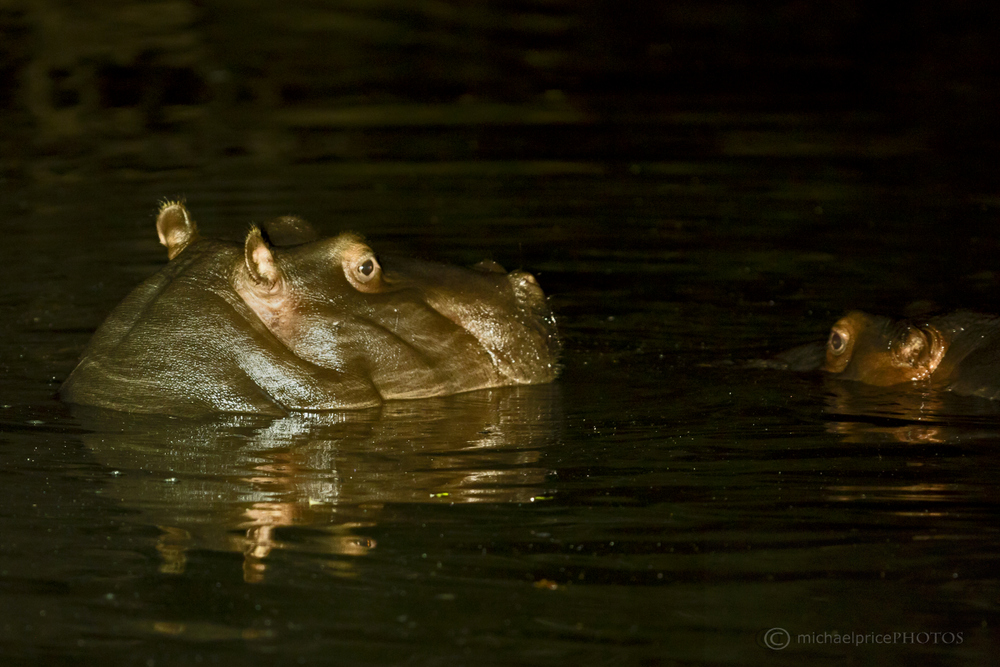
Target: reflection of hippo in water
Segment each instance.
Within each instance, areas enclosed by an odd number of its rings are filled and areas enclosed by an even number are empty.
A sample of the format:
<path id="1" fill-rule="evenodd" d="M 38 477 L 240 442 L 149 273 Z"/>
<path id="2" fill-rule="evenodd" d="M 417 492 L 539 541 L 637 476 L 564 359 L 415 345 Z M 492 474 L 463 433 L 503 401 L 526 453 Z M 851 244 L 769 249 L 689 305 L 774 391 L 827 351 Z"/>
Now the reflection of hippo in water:
<path id="1" fill-rule="evenodd" d="M 822 369 L 842 379 L 857 380 L 871 385 L 888 386 L 909 382 L 926 381 L 959 394 L 1000 400 L 1000 318 L 963 311 L 919 321 L 894 321 L 888 318 L 854 311 L 842 318 L 831 328 Z"/>
<path id="2" fill-rule="evenodd" d="M 191 551 L 243 552 L 246 581 L 262 581 L 274 549 L 287 549 L 336 573 L 348 572 L 353 565 L 341 556 L 362 556 L 378 546 L 370 527 L 393 516 L 384 507 L 408 504 L 529 503 L 544 499 L 548 491 L 544 451 L 561 440 L 562 408 L 558 385 L 508 387 L 426 400 L 388 403 L 378 408 L 326 414 L 293 414 L 277 418 L 263 415 L 221 414 L 194 420 L 178 420 L 162 415 L 131 415 L 77 406 L 73 413 L 85 432 L 82 440 L 109 475 L 101 494 L 119 503 L 131 523 L 161 530 L 156 547 L 162 558 L 161 571 L 173 573 L 185 572 Z"/>
<path id="3" fill-rule="evenodd" d="M 329 410 L 373 406 L 387 399 L 431 397 L 503 385 L 546 383 L 556 378 L 558 340 L 543 292 L 530 274 L 520 271 L 508 273 L 489 261 L 472 270 L 413 260 L 379 259 L 360 237 L 347 233 L 321 241 L 307 224 L 295 218 L 278 219 L 262 232 L 253 227 L 243 246 L 202 239 L 184 205 L 167 202 L 158 214 L 157 229 L 171 262 L 133 291 L 100 327 L 60 392 L 64 400 L 127 411 L 189 415 L 213 412 L 249 412 L 279 414 L 297 410 Z"/>

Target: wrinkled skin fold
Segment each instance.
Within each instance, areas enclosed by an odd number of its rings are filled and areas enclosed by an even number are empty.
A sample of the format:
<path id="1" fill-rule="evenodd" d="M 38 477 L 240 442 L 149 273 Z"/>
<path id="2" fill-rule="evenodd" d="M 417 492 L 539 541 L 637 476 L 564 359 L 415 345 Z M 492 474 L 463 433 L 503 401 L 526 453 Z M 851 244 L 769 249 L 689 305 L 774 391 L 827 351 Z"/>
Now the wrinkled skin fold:
<path id="1" fill-rule="evenodd" d="M 522 271 L 506 272 L 490 261 L 469 269 L 421 261 L 378 257 L 359 236 L 349 233 L 321 240 L 303 220 L 289 216 L 251 230 L 243 246 L 202 238 L 184 205 L 167 201 L 161 208 L 156 229 L 171 262 L 136 288 L 103 322 L 59 392 L 65 401 L 131 412 L 192 416 L 216 412 L 283 414 L 296 411 L 324 411 L 370 407 L 386 400 L 434 397 L 491 387 L 551 382 L 557 376 L 559 345 L 554 319 L 534 276 Z"/>

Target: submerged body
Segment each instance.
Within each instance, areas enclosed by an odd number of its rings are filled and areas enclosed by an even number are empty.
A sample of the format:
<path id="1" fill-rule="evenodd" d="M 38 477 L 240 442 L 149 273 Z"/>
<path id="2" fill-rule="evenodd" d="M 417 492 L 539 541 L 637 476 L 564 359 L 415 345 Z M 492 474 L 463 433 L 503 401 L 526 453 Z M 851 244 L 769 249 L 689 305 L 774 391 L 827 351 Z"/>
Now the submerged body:
<path id="1" fill-rule="evenodd" d="M 554 321 L 541 288 L 530 274 L 519 271 L 507 273 L 491 262 L 474 270 L 413 260 L 386 260 L 384 268 L 371 249 L 354 233 L 319 240 L 309 225 L 295 218 L 278 219 L 264 234 L 254 227 L 243 246 L 199 238 L 196 225 L 182 204 L 168 203 L 161 209 L 156 226 L 171 262 L 133 291 L 102 324 L 59 393 L 66 401 L 132 412 L 192 415 L 214 412 L 284 413 L 370 407 L 385 400 L 439 396 L 490 387 L 550 382 L 556 377 L 559 347 Z"/>
<path id="2" fill-rule="evenodd" d="M 853 310 L 832 327 L 828 340 L 822 369 L 842 379 L 854 380 L 877 386 L 889 386 L 911 382 L 925 381 L 962 395 L 978 396 L 990 399 L 1000 399 L 1000 318 L 964 311 L 917 321 L 898 321 Z"/>

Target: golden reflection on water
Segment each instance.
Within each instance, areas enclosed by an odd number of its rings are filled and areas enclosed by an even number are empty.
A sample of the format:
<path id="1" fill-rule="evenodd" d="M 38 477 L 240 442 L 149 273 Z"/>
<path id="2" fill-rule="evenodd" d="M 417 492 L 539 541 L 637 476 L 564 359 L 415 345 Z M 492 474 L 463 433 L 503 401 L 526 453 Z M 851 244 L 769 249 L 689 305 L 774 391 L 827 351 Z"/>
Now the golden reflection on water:
<path id="1" fill-rule="evenodd" d="M 934 387 L 919 383 L 911 383 L 887 387 L 875 387 L 858 382 L 829 379 L 827 383 L 826 412 L 837 415 L 868 416 L 919 422 L 931 420 L 938 421 L 937 417 L 946 411 L 947 401 L 950 396 Z"/>
<path id="2" fill-rule="evenodd" d="M 1000 440 L 999 406 L 993 401 L 957 396 L 940 387 L 923 383 L 911 383 L 889 387 L 872 387 L 859 382 L 828 380 L 825 410 L 830 417 L 825 430 L 841 437 L 844 444 L 874 446 L 915 445 L 913 460 L 905 461 L 905 467 L 919 477 L 926 463 L 926 446 L 957 446 L 966 443 L 990 443 Z M 837 502 L 933 504 L 933 509 L 893 509 L 888 505 L 884 513 L 900 517 L 933 518 L 948 516 L 952 512 L 939 509 L 940 505 L 967 497 L 970 490 L 966 484 L 915 481 L 907 472 L 908 479 L 894 483 L 881 480 L 872 483 L 824 486 L 826 500 Z"/>
<path id="3" fill-rule="evenodd" d="M 188 554 L 195 548 L 242 553 L 244 581 L 258 584 L 266 579 L 272 555 L 277 549 L 333 557 L 320 559 L 332 575 L 352 576 L 355 559 L 379 547 L 370 533 L 388 503 L 524 503 L 544 498 L 547 470 L 542 463 L 542 449 L 557 441 L 560 405 L 556 386 L 492 389 L 443 399 L 393 403 L 380 410 L 320 415 L 294 415 L 279 419 L 230 415 L 207 421 L 136 417 L 123 426 L 121 415 L 89 410 L 80 413 L 84 425 L 96 431 L 85 438 L 89 448 L 110 473 L 105 495 L 140 513 L 139 522 L 158 526 L 161 533 L 155 545 L 163 574 L 182 574 L 190 567 Z M 290 542 L 282 531 L 309 526 L 312 530 Z"/>
<path id="4" fill-rule="evenodd" d="M 824 489 L 829 492 L 827 500 L 848 502 L 861 500 L 870 501 L 914 501 L 923 502 L 946 501 L 953 499 L 954 495 L 960 492 L 960 488 L 950 484 L 880 484 L 878 485 L 838 485 L 828 486 Z M 923 512 L 915 513 L 920 516 L 944 516 L 945 512 Z M 907 512 L 908 516 L 915 514 Z"/>
<path id="5" fill-rule="evenodd" d="M 892 427 L 880 427 L 861 422 L 830 422 L 827 426 L 828 432 L 844 436 L 844 442 L 866 443 L 874 441 L 893 441 L 903 443 L 914 443 L 938 444 L 946 442 L 947 434 L 945 429 L 939 426 L 907 425 Z"/>
<path id="6" fill-rule="evenodd" d="M 151 629 L 158 634 L 173 637 L 182 637 L 196 641 L 223 641 L 242 640 L 249 641 L 274 638 L 276 632 L 265 628 L 242 628 L 229 626 L 219 623 L 195 622 L 155 621 L 151 625 Z M 147 623 L 141 623 L 144 627 Z"/>
<path id="7" fill-rule="evenodd" d="M 1000 430 L 994 427 L 1000 414 L 1000 402 L 956 395 L 946 391 L 942 387 L 920 383 L 911 383 L 889 387 L 874 387 L 858 382 L 827 379 L 825 412 L 831 417 L 826 426 L 827 431 L 842 436 L 845 443 L 871 444 L 892 442 L 916 444 L 942 444 L 972 437 L 979 439 L 993 435 L 1000 437 Z"/>

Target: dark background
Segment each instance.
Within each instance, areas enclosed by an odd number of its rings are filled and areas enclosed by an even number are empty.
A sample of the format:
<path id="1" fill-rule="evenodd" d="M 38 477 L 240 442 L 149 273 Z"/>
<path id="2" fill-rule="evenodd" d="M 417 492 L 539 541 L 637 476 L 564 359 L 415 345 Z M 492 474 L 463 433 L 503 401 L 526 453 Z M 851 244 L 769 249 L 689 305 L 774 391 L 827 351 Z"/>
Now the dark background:
<path id="1" fill-rule="evenodd" d="M 101 173 L 143 173 L 204 167 L 241 159 L 262 166 L 337 160 L 573 159 L 632 160 L 742 154 L 781 155 L 791 143 L 834 155 L 879 153 L 902 178 L 946 182 L 961 191 L 990 192 L 996 185 L 998 43 L 994 2 L 636 2 L 524 0 L 502 2 L 404 1 L 288 2 L 165 0 L 158 2 L 39 2 L 8 0 L 0 6 L 0 176 L 15 180 Z M 841 135 L 809 133 L 819 118 L 825 127 L 875 129 L 891 139 L 878 145 L 857 146 Z M 733 140 L 733 127 L 754 133 Z M 772 145 L 776 130 L 785 149 Z"/>

